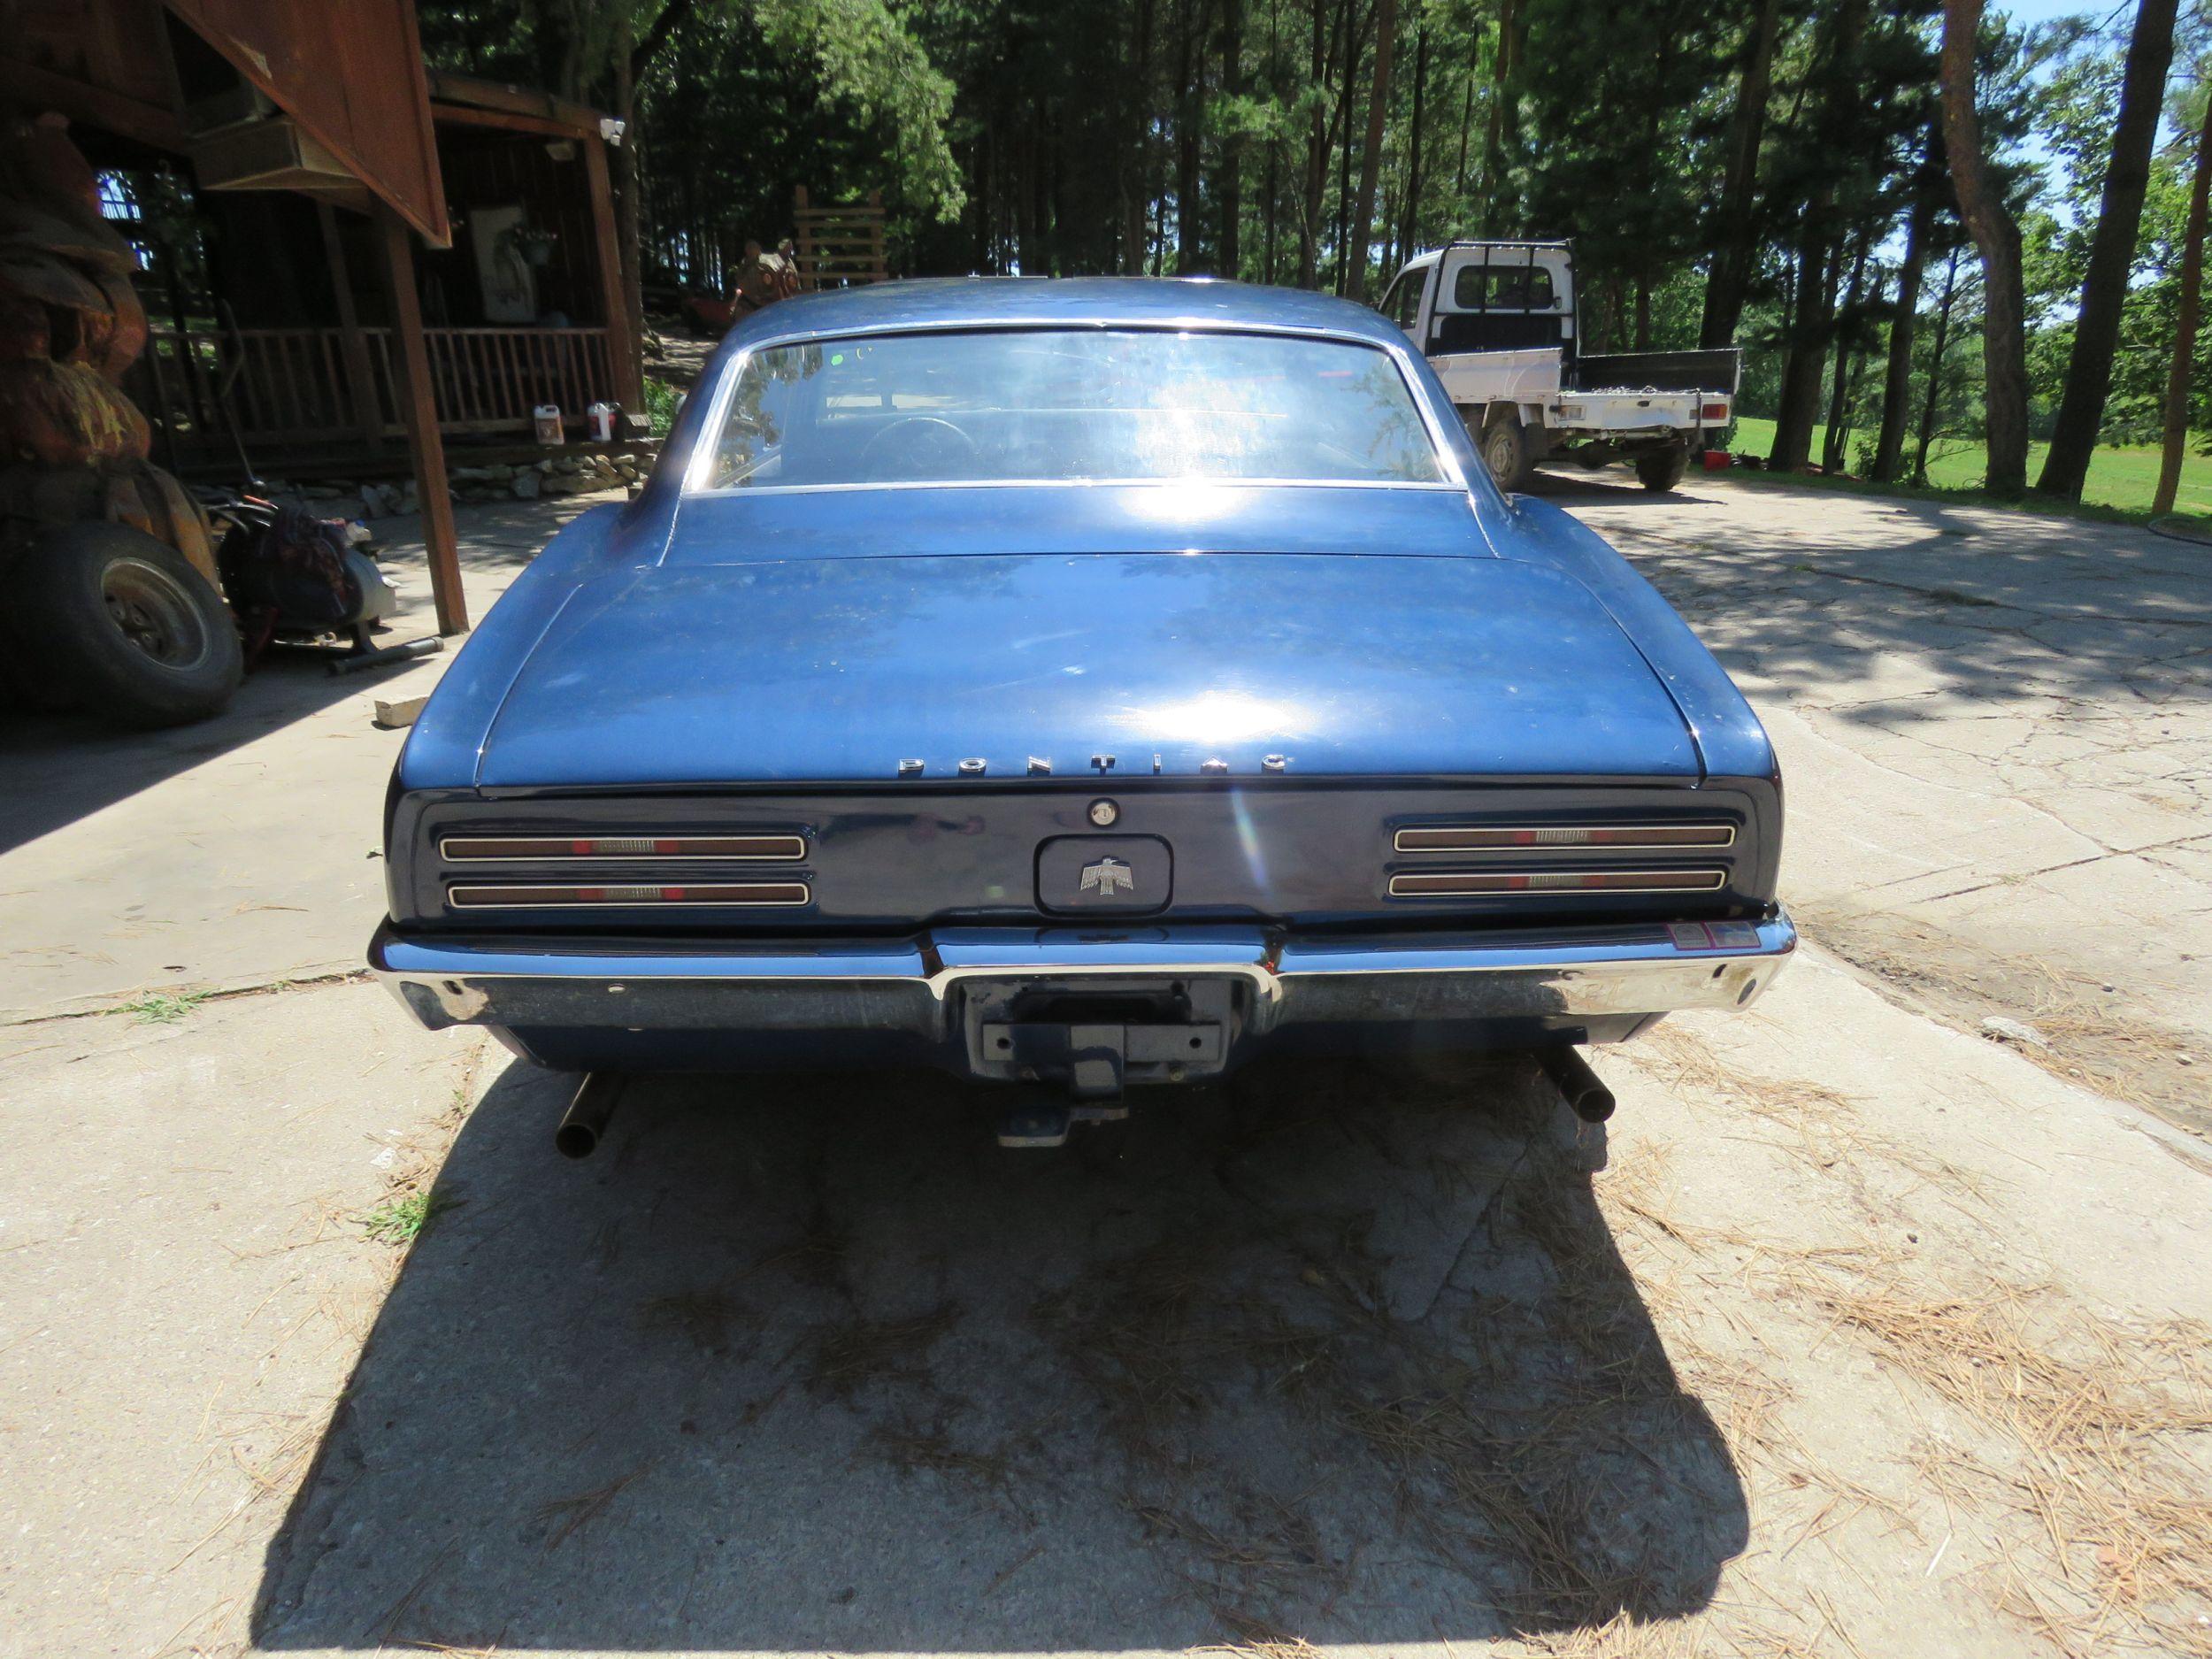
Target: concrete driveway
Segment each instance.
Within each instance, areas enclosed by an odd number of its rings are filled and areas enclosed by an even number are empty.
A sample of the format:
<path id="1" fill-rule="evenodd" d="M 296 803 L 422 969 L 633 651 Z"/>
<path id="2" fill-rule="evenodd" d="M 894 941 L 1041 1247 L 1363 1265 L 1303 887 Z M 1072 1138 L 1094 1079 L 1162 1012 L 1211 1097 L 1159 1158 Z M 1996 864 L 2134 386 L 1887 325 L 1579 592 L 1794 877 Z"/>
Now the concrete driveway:
<path id="1" fill-rule="evenodd" d="M 2212 1205 L 2200 1125 L 2203 1020 L 2207 581 L 2190 551 L 2132 533 L 1701 482 L 1672 503 L 1599 481 L 1558 496 L 1617 539 L 1731 662 L 1783 744 L 1793 811 L 1786 884 L 1813 943 L 1751 1015 L 1681 1020 L 1599 1063 L 1623 1098 L 1608 1148 L 1574 1134 L 1521 1063 L 1263 1071 L 1156 1108 L 1118 1164 L 996 1152 L 973 1092 L 910 1076 L 654 1084 L 626 1102 L 598 1160 L 565 1164 L 549 1143 L 565 1088 L 471 1033 L 419 1033 L 374 987 L 340 979 L 380 910 L 376 814 L 396 736 L 369 728 L 369 700 L 421 690 L 436 664 L 370 687 L 275 671 L 222 723 L 152 741 L 25 724 L 0 738 L 0 1472 L 13 1547 L 0 1555 L 0 1654 L 442 1651 L 964 1653 L 1768 1653 L 2212 1652 Z M 552 517 L 466 514 L 472 597 L 495 590 Z M 1979 1035 L 1985 1007 L 2039 1025 L 2047 1048 Z"/>
<path id="2" fill-rule="evenodd" d="M 1681 495 L 1652 497 L 1608 471 L 1593 482 L 1546 474 L 1545 492 L 1611 537 L 1689 619 L 1758 706 L 1780 752 L 1791 800 L 1784 884 L 1793 910 L 1822 943 L 1882 978 L 1890 989 L 1970 1029 L 1993 1014 L 2031 1022 L 2048 1041 L 2044 1064 L 2203 1131 L 2212 1125 L 2212 556 L 2201 546 L 2083 521 L 1870 498 L 1778 485 L 1713 485 L 1694 478 Z"/>

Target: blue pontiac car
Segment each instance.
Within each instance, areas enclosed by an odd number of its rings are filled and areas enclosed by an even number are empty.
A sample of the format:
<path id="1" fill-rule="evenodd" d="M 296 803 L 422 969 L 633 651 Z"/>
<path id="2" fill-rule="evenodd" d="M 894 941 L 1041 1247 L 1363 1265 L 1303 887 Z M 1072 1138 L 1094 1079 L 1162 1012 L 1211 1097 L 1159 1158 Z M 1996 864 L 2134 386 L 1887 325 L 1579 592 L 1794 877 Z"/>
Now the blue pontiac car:
<path id="1" fill-rule="evenodd" d="M 623 1077 L 657 1071 L 918 1061 L 1010 1086 L 1010 1140 L 1056 1141 L 1074 1120 L 1118 1116 L 1126 1087 L 1212 1077 L 1266 1047 L 1529 1048 L 1586 1117 L 1611 1107 L 1573 1046 L 1627 1039 L 1674 1009 L 1743 1007 L 1774 979 L 1796 941 L 1775 894 L 1783 812 L 1774 753 L 1745 699 L 1668 604 L 1600 537 L 1551 505 L 1496 493 L 1429 368 L 1384 318 L 1331 297 L 1207 281 L 979 280 L 891 283 L 779 303 L 733 330 L 701 380 L 641 496 L 577 518 L 523 573 L 460 654 L 413 727 L 391 784 L 387 826 L 390 916 L 370 946 L 371 965 L 426 1026 L 480 1023 L 535 1063 L 590 1074 L 563 1139 L 588 1149 Z"/>

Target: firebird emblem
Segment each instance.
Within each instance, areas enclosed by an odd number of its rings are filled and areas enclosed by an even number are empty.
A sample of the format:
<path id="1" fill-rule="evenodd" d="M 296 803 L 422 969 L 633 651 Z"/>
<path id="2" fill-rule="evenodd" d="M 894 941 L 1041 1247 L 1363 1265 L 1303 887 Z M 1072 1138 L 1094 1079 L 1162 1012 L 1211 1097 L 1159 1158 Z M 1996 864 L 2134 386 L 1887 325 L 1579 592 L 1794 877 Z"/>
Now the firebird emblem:
<path id="1" fill-rule="evenodd" d="M 1134 876 L 1131 867 L 1110 856 L 1082 869 L 1079 889 L 1085 893 L 1095 891 L 1102 898 L 1110 898 L 1119 890 L 1134 890 Z"/>

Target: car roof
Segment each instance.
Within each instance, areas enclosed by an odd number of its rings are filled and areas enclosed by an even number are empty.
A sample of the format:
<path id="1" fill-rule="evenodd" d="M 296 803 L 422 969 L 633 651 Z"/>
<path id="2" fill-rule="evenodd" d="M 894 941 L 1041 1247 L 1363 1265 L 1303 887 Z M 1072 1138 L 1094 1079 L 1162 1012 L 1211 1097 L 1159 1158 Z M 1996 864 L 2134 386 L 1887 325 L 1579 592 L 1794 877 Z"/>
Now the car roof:
<path id="1" fill-rule="evenodd" d="M 1159 327 L 1182 324 L 1201 327 L 1324 331 L 1402 347 L 1404 335 L 1370 307 L 1323 294 L 1198 278 L 1056 278 L 971 277 L 900 280 L 825 291 L 778 303 L 746 319 L 731 334 L 739 342 L 929 327 L 1069 326 Z"/>

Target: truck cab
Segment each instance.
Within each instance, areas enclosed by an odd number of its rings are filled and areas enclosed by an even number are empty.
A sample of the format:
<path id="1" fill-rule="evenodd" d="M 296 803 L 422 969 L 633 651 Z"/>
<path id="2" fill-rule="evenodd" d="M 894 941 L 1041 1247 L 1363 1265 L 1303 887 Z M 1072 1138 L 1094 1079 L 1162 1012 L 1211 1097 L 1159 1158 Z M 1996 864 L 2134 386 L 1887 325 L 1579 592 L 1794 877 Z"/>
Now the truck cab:
<path id="1" fill-rule="evenodd" d="M 1591 468 L 1627 461 L 1647 489 L 1671 490 L 1711 434 L 1729 425 L 1741 365 L 1738 349 L 1593 354 L 1583 352 L 1573 248 L 1569 242 L 1456 241 L 1409 260 L 1386 290 L 1378 307 L 1407 334 L 1435 368 L 1501 488 L 1518 490 L 1539 463 L 1568 458 Z"/>

